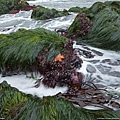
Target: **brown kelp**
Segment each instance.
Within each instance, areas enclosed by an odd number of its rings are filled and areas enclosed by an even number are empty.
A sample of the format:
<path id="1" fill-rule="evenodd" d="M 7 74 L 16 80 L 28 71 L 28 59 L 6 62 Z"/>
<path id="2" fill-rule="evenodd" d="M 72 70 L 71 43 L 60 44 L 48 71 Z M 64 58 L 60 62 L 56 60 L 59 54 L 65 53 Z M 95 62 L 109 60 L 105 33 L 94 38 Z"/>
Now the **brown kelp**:
<path id="1" fill-rule="evenodd" d="M 72 39 L 81 38 L 87 34 L 88 34 L 89 30 L 90 31 L 92 24 L 92 23 L 88 17 L 84 14 L 78 14 L 73 22 L 67 31 L 66 36 L 67 37 Z"/>
<path id="2" fill-rule="evenodd" d="M 98 118 L 113 118 L 120 119 L 120 116 L 115 113 L 115 112 L 108 110 L 89 110 L 77 107 L 76 107 L 72 104 L 66 100 L 62 98 L 57 98 L 56 96 L 50 97 L 49 96 L 47 97 L 39 98 L 36 96 L 25 94 L 21 92 L 7 84 L 7 82 L 4 82 L 0 84 L 0 118 L 2 118 L 8 120 L 49 120 L 71 120 L 90 120 L 95 120 Z"/>

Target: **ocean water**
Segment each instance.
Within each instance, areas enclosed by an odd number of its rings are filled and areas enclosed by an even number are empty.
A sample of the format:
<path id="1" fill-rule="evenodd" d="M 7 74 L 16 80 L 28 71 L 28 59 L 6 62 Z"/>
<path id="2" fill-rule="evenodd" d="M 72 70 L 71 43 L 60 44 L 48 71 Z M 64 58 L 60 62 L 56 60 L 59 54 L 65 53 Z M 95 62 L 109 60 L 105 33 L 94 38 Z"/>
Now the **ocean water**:
<path id="1" fill-rule="evenodd" d="M 89 59 L 84 56 L 78 54 L 81 59 L 82 57 L 83 62 L 82 67 L 78 70 L 76 71 L 82 72 L 84 75 L 84 81 L 89 80 L 87 77 L 91 76 L 96 79 L 93 80 L 94 84 L 101 85 L 106 89 L 111 92 L 120 94 L 120 52 L 117 52 L 105 50 L 100 49 L 89 46 L 78 45 L 74 44 L 73 46 L 74 48 L 83 50 L 88 51 L 86 48 L 89 48 L 89 52 L 94 55 L 94 58 Z M 0 18 L 0 34 L 8 34 L 12 32 L 14 32 L 21 28 L 30 29 L 34 29 L 39 27 L 47 29 L 53 31 L 56 29 L 66 29 L 70 26 L 77 14 L 74 13 L 71 15 L 61 17 L 47 20 L 40 20 L 36 21 L 36 20 L 30 18 L 32 11 L 21 11 L 18 13 L 13 15 L 9 14 L 1 15 Z M 65 87 L 62 88 L 58 87 L 53 88 L 55 89 L 50 88 L 46 88 L 45 86 L 41 84 L 42 85 L 38 88 L 34 88 L 34 84 L 35 80 L 31 78 L 28 78 L 24 75 L 17 75 L 9 77 L 1 77 L 1 74 L 0 77 L 0 83 L 5 80 L 14 87 L 18 88 L 19 90 L 23 92 L 32 94 L 41 97 L 50 95 L 54 95 L 60 92 L 64 92 L 68 89 Z M 34 1 L 29 1 L 30 6 L 31 5 L 41 5 L 50 8 L 55 8 L 60 10 L 67 9 L 74 6 L 87 7 L 89 7 L 95 2 L 99 0 L 85 0 L 84 2 L 81 0 L 36 0 Z M 100 1 L 104 2 L 104 0 Z M 120 99 L 117 100 L 120 101 Z"/>

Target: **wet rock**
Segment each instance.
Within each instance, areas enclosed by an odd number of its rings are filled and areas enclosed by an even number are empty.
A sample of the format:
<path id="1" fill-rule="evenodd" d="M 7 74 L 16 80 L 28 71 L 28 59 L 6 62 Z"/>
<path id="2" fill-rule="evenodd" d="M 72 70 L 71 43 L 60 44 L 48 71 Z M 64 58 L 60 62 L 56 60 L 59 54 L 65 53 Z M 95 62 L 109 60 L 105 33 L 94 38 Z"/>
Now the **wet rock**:
<path id="1" fill-rule="evenodd" d="M 91 51 L 99 56 L 103 56 L 103 53 L 100 52 L 96 50 L 91 50 Z"/>
<path id="2" fill-rule="evenodd" d="M 90 51 L 81 49 L 79 48 L 76 49 L 79 55 L 84 57 L 87 58 L 94 58 L 94 56 Z"/>
<path id="3" fill-rule="evenodd" d="M 96 65 L 97 69 L 103 74 L 108 74 L 112 68 L 107 66 L 103 66 L 101 63 L 100 65 Z"/>
<path id="4" fill-rule="evenodd" d="M 107 73 L 111 76 L 118 77 L 120 77 L 120 72 L 116 71 L 114 71 Z"/>
<path id="5" fill-rule="evenodd" d="M 101 61 L 99 60 L 90 60 L 89 62 L 93 63 L 94 64 L 98 63 L 99 62 Z"/>
<path id="6" fill-rule="evenodd" d="M 105 59 L 101 61 L 103 62 L 101 63 L 108 63 L 110 65 L 116 66 L 120 65 L 120 61 L 118 60 Z"/>
<path id="7" fill-rule="evenodd" d="M 86 69 L 87 71 L 87 72 L 91 73 L 95 73 L 96 71 L 96 70 L 92 65 L 88 64 Z"/>
<path id="8" fill-rule="evenodd" d="M 15 14 L 19 12 L 20 10 L 23 11 L 27 11 L 35 9 L 37 6 L 33 5 L 34 6 L 31 6 L 26 2 L 24 6 L 17 10 L 12 10 L 8 13 L 11 14 Z"/>
<path id="9" fill-rule="evenodd" d="M 15 14 L 19 12 L 19 10 L 12 10 L 8 13 L 11 14 Z"/>
<path id="10" fill-rule="evenodd" d="M 111 106 L 116 108 L 120 108 L 120 104 L 114 101 L 111 101 L 110 104 Z"/>
<path id="11" fill-rule="evenodd" d="M 31 6 L 26 2 L 25 6 L 22 8 L 20 9 L 23 11 L 27 11 L 32 10 L 38 7 L 34 5 L 32 6 Z"/>
<path id="12" fill-rule="evenodd" d="M 92 50 L 90 48 L 86 46 L 82 46 L 83 48 L 87 50 Z"/>
<path id="13" fill-rule="evenodd" d="M 102 80 L 102 79 L 98 74 L 97 77 L 98 78 Z"/>
<path id="14" fill-rule="evenodd" d="M 89 18 L 88 17 L 87 18 L 85 14 L 81 14 L 79 13 L 76 17 L 75 19 L 71 25 L 68 29 L 66 37 L 73 39 L 77 38 L 81 38 L 86 35 L 91 28 L 92 24 Z"/>

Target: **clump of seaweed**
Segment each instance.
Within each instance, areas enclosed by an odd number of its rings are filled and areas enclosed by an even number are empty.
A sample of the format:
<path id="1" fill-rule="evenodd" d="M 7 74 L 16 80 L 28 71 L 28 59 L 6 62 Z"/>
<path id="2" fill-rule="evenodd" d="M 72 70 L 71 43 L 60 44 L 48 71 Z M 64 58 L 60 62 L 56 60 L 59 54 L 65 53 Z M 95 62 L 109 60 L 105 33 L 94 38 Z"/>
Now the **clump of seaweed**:
<path id="1" fill-rule="evenodd" d="M 32 13 L 31 18 L 38 20 L 44 20 L 53 18 L 65 16 L 70 14 L 68 12 L 67 10 L 59 11 L 53 8 L 53 9 L 46 8 L 42 6 L 38 6 L 40 7 L 35 8 Z"/>
<path id="2" fill-rule="evenodd" d="M 76 39 L 81 38 L 88 34 L 88 33 L 91 29 L 92 25 L 92 22 L 85 14 L 79 13 L 76 17 L 75 19 L 68 29 L 69 30 L 63 31 L 60 30 L 56 31 L 62 33 L 60 34 L 70 39 L 74 39 L 72 40 Z"/>
<path id="3" fill-rule="evenodd" d="M 82 73 L 77 72 L 76 69 L 81 67 L 82 61 L 77 55 L 75 52 L 75 50 L 73 48 L 73 41 L 69 40 L 68 40 L 66 44 L 64 45 L 65 49 L 64 51 L 57 55 L 57 56 L 54 60 L 50 62 L 46 62 L 45 53 L 46 51 L 47 53 L 47 49 L 46 49 L 38 54 L 37 61 L 38 65 L 37 63 L 39 73 L 45 77 L 42 79 L 42 83 L 47 86 L 50 87 L 61 86 L 66 86 L 70 87 L 74 84 L 79 84 L 79 86 L 80 88 L 82 84 L 82 80 L 83 76 Z M 37 81 L 40 83 L 40 80 Z M 39 86 L 39 84 L 36 85 Z M 44 52 L 44 56 L 43 54 Z"/>

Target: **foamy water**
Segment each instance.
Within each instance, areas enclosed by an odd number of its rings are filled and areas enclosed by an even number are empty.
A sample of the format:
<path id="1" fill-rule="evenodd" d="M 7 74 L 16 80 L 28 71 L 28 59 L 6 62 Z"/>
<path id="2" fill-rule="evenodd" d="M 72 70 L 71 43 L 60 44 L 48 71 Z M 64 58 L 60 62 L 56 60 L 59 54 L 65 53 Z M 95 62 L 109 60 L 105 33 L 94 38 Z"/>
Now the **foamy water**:
<path id="1" fill-rule="evenodd" d="M 1 74 L 0 76 L 0 83 L 4 82 L 2 81 L 7 81 L 9 85 L 10 84 L 13 88 L 14 87 L 18 89 L 22 92 L 26 93 L 27 94 L 37 95 L 39 97 L 47 96 L 51 96 L 55 95 L 60 92 L 63 93 L 67 91 L 67 87 L 57 87 L 57 86 L 54 88 L 49 88 L 45 87 L 41 82 L 40 87 L 36 88 L 35 85 L 35 81 L 36 81 L 35 79 L 26 77 L 26 75 L 17 75 L 5 77 L 1 77 Z"/>

